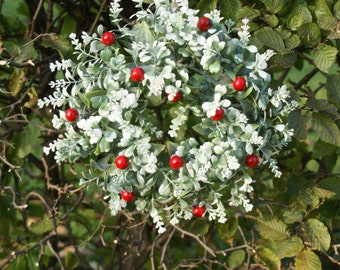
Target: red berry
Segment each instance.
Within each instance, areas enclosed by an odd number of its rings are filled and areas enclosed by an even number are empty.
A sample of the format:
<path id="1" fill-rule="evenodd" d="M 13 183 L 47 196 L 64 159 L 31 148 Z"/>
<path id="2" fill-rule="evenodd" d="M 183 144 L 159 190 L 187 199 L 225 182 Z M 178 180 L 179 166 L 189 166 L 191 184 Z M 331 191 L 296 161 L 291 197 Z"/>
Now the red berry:
<path id="1" fill-rule="evenodd" d="M 211 116 L 211 120 L 212 119 L 215 121 L 219 121 L 223 119 L 225 114 L 225 113 L 224 109 L 219 107 L 219 108 L 216 109 L 215 114 L 216 115 Z"/>
<path id="2" fill-rule="evenodd" d="M 245 90 L 246 86 L 246 79 L 245 79 L 242 77 L 236 77 L 234 81 L 233 82 L 233 88 L 237 91 L 241 91 Z"/>
<path id="3" fill-rule="evenodd" d="M 175 155 L 173 155 L 170 159 L 169 163 L 171 168 L 175 170 L 179 170 L 184 165 L 184 161 L 182 157 Z"/>
<path id="4" fill-rule="evenodd" d="M 251 168 L 252 168 L 256 167 L 259 163 L 259 159 L 256 155 L 252 154 L 247 156 L 246 155 L 245 161 L 245 165 Z"/>
<path id="5" fill-rule="evenodd" d="M 196 205 L 198 206 L 194 206 L 192 210 L 193 215 L 196 217 L 202 217 L 206 210 L 207 209 L 203 206 L 202 206 Z"/>
<path id="6" fill-rule="evenodd" d="M 200 31 L 205 32 L 209 30 L 211 28 L 212 24 L 211 20 L 209 18 L 205 17 L 201 17 L 198 21 L 197 26 Z"/>
<path id="7" fill-rule="evenodd" d="M 183 95 L 181 91 L 178 91 L 175 95 L 173 99 L 169 101 L 176 103 L 174 102 L 177 102 L 181 100 Z"/>
<path id="8" fill-rule="evenodd" d="M 117 168 L 122 170 L 126 169 L 129 165 L 129 161 L 127 157 L 123 155 L 118 156 L 115 160 L 115 164 Z"/>
<path id="9" fill-rule="evenodd" d="M 130 72 L 130 77 L 132 81 L 136 82 L 140 82 L 144 80 L 144 71 L 143 69 L 139 67 L 137 67 L 133 68 Z"/>
<path id="10" fill-rule="evenodd" d="M 133 200 L 135 196 L 134 192 L 131 192 L 124 190 L 121 193 L 121 195 L 122 199 L 126 201 L 127 202 L 131 201 Z"/>
<path id="11" fill-rule="evenodd" d="M 103 44 L 107 46 L 108 46 L 112 45 L 115 41 L 116 39 L 114 34 L 110 32 L 107 32 L 103 33 L 103 34 L 101 38 Z"/>
<path id="12" fill-rule="evenodd" d="M 72 122 L 76 121 L 78 119 L 79 115 L 78 111 L 74 108 L 68 108 L 65 112 L 65 117 L 67 121 Z"/>

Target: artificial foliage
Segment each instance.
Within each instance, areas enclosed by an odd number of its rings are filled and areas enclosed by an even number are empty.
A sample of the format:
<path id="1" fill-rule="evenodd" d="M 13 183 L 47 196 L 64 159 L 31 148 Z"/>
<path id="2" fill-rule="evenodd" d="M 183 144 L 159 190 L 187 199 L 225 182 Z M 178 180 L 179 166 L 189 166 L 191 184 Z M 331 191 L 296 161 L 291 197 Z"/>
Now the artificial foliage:
<path id="1" fill-rule="evenodd" d="M 271 49 L 260 53 L 257 47 L 250 44 L 249 20 L 245 17 L 240 25 L 235 25 L 230 19 L 221 17 L 217 9 L 198 17 L 198 10 L 190 9 L 187 0 L 157 0 L 147 7 L 139 0 L 134 1 L 138 10 L 129 24 L 125 24 L 120 15 L 122 10 L 119 0 L 114 0 L 110 7 L 111 30 L 99 25 L 96 33 L 89 35 L 84 32 L 79 36 L 71 33 L 70 38 L 73 45 L 75 58 L 60 60 L 50 64 L 51 71 L 56 72 L 58 79 L 50 82 L 53 94 L 38 101 L 40 107 L 51 107 L 54 111 L 52 122 L 55 129 L 62 130 L 63 134 L 44 148 L 46 154 L 53 152 L 57 163 L 85 161 L 90 165 L 80 178 L 80 185 L 95 184 L 105 191 L 105 198 L 113 215 L 128 206 L 149 214 L 159 233 L 165 232 L 168 222 L 174 225 L 183 219 L 204 217 L 223 223 L 227 221 L 226 208 L 231 205 L 250 212 L 253 207 L 250 194 L 257 194 L 251 185 L 256 179 L 255 171 L 270 169 L 274 178 L 282 176 L 275 157 L 291 140 L 294 131 L 286 124 L 286 116 L 297 107 L 297 102 L 291 99 L 290 93 L 285 85 L 272 85 L 266 64 L 274 54 Z"/>

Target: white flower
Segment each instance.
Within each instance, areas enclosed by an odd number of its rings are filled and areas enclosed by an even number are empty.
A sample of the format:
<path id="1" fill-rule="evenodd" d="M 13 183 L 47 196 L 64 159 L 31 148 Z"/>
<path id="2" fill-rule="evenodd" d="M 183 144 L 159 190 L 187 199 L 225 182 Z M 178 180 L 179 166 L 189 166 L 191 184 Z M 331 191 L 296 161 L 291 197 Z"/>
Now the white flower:
<path id="1" fill-rule="evenodd" d="M 222 107 L 226 108 L 230 106 L 231 104 L 230 100 L 226 99 L 222 99 L 221 101 L 222 96 L 226 90 L 226 88 L 220 85 L 217 85 L 215 88 L 214 101 L 212 102 L 205 102 L 202 104 L 202 108 L 206 113 L 207 117 L 209 117 L 209 118 L 215 115 L 216 111 L 217 108 L 221 108 Z"/>

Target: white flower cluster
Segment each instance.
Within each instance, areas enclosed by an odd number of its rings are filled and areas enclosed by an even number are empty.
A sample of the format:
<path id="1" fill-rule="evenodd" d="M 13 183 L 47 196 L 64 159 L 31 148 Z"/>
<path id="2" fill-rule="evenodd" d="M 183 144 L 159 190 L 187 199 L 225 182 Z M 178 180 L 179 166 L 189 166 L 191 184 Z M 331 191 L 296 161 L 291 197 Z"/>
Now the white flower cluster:
<path id="1" fill-rule="evenodd" d="M 76 162 L 79 158 L 89 158 L 92 169 L 80 183 L 95 179 L 101 188 L 106 190 L 111 212 L 116 214 L 130 203 L 120 195 L 123 190 L 135 194 L 134 202 L 138 210 L 150 213 L 158 232 L 164 232 L 166 223 L 177 224 L 181 220 L 203 215 L 223 223 L 227 220 L 227 204 L 249 211 L 253 208 L 249 194 L 253 192 L 252 170 L 267 164 L 276 177 L 281 175 L 274 156 L 292 139 L 293 131 L 288 128 L 283 117 L 296 108 L 297 103 L 291 100 L 289 92 L 285 85 L 274 90 L 268 87 L 271 79 L 267 71 L 268 61 L 275 52 L 268 50 L 262 54 L 250 42 L 249 22 L 245 18 L 239 28 L 234 27 L 230 20 L 223 23 L 219 11 L 212 11 L 203 17 L 206 28 L 198 27 L 202 19 L 197 16 L 198 11 L 189 8 L 188 0 L 157 0 L 146 11 L 142 7 L 143 1 L 135 0 L 138 10 L 131 25 L 121 26 L 119 0 L 111 2 L 110 15 L 116 30 L 112 44 L 105 43 L 102 38 L 105 34 L 112 38 L 113 32 L 105 32 L 101 25 L 93 36 L 83 32 L 79 39 L 75 34 L 70 35 L 77 61 L 64 60 L 50 64 L 51 71 L 62 71 L 64 79 L 49 82 L 55 93 L 37 102 L 40 107 L 51 106 L 57 110 L 52 121 L 54 128 L 65 131 L 64 135 L 45 147 L 45 153 L 54 152 L 56 161 Z M 239 78 L 244 85 L 239 90 L 233 85 Z M 137 66 L 139 74 L 133 79 L 132 71 Z M 248 165 L 245 160 L 248 156 L 256 158 Z M 117 165 L 117 157 L 124 157 L 124 163 Z M 69 116 L 65 111 L 71 107 L 74 115 Z M 179 163 L 171 164 L 170 159 L 175 156 Z M 201 207 L 199 214 L 192 211 L 195 207 Z"/>

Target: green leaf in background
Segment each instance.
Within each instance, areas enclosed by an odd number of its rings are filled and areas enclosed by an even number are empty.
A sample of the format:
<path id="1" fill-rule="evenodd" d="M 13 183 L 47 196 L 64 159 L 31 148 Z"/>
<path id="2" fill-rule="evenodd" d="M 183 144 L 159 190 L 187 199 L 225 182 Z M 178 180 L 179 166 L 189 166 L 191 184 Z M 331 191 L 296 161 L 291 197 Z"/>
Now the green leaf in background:
<path id="1" fill-rule="evenodd" d="M 238 224 L 238 220 L 236 217 L 232 216 L 230 216 L 225 224 L 217 224 L 217 230 L 223 240 L 227 242 L 230 238 L 234 237 L 235 233 L 236 233 Z"/>
<path id="2" fill-rule="evenodd" d="M 254 19 L 261 15 L 260 11 L 254 8 L 248 7 L 249 6 L 244 6 L 240 8 L 239 8 L 237 12 L 236 18 L 239 19 L 248 18 L 251 19 L 249 20 Z"/>
<path id="3" fill-rule="evenodd" d="M 330 199 L 335 196 L 336 193 L 332 191 L 326 190 L 328 189 L 323 189 L 315 187 L 313 187 L 314 192 L 321 198 L 324 199 Z"/>
<path id="4" fill-rule="evenodd" d="M 25 80 L 25 69 L 21 68 L 15 68 L 12 73 L 9 79 L 10 79 L 9 85 L 8 88 L 10 92 L 11 92 L 13 96 L 16 96 L 21 90 Z"/>
<path id="5" fill-rule="evenodd" d="M 340 1 L 338 1 L 334 4 L 333 8 L 333 12 L 335 16 L 339 21 L 340 19 Z"/>
<path id="6" fill-rule="evenodd" d="M 256 229 L 263 237 L 270 240 L 274 240 L 281 241 L 287 238 L 289 235 L 287 231 L 287 225 L 282 221 L 276 217 L 274 216 L 268 216 L 266 217 L 262 217 L 257 219 Z"/>
<path id="7" fill-rule="evenodd" d="M 297 237 L 293 237 L 283 241 L 278 244 L 276 252 L 276 256 L 280 259 L 297 256 L 296 255 L 300 252 L 301 252 L 304 247 L 304 245 L 301 239 Z"/>
<path id="8" fill-rule="evenodd" d="M 72 54 L 73 48 L 70 42 L 66 39 L 58 35 L 54 34 L 45 34 L 47 35 L 43 35 L 42 41 L 42 45 L 46 47 L 50 47 L 56 50 L 57 50 L 61 57 L 65 59 L 70 58 L 72 58 Z"/>
<path id="9" fill-rule="evenodd" d="M 66 252 L 66 255 L 64 259 L 65 261 L 65 265 L 66 269 L 72 269 L 76 268 L 79 264 L 80 260 L 78 256 L 72 252 L 68 252 L 70 251 Z"/>
<path id="10" fill-rule="evenodd" d="M 312 251 L 308 250 L 304 250 L 296 256 L 295 261 L 295 270 L 322 270 L 321 262 L 320 261 L 318 256 Z"/>
<path id="11" fill-rule="evenodd" d="M 3 46 L 2 44 L 3 49 L 5 49 L 7 53 L 8 53 L 10 57 L 14 57 L 20 55 L 21 51 L 20 47 L 15 43 L 14 42 L 6 41 L 7 40 L 3 41 Z"/>
<path id="12" fill-rule="evenodd" d="M 208 222 L 203 219 L 198 219 L 191 223 L 188 229 L 190 232 L 196 235 L 200 235 L 203 236 L 207 234 L 209 230 L 210 227 Z"/>
<path id="13" fill-rule="evenodd" d="M 196 7 L 199 11 L 200 9 L 199 15 L 202 16 L 206 13 L 210 12 L 212 10 L 216 9 L 218 0 L 200 0 Z"/>
<path id="14" fill-rule="evenodd" d="M 221 12 L 221 16 L 225 18 L 229 18 L 233 20 L 237 19 L 236 18 L 236 15 L 238 11 L 242 4 L 241 4 L 240 0 L 220 0 L 219 3 Z"/>
<path id="15" fill-rule="evenodd" d="M 49 218 L 49 216 L 45 214 L 40 221 L 36 222 L 32 222 L 28 228 L 30 231 L 36 234 L 38 234 L 40 235 L 48 232 L 52 230 L 52 222 Z"/>
<path id="16" fill-rule="evenodd" d="M 23 256 L 17 256 L 11 263 L 8 269 L 6 270 L 14 270 L 23 269 L 27 269 L 27 265 L 26 258 Z"/>
<path id="17" fill-rule="evenodd" d="M 306 234 L 313 248 L 314 248 L 320 251 L 326 252 L 329 248 L 331 239 L 328 231 L 326 226 L 320 221 L 316 219 L 312 218 L 311 218 L 309 219 L 308 219 L 305 226 Z"/>
<path id="18" fill-rule="evenodd" d="M 293 224 L 297 222 L 301 222 L 303 218 L 303 215 L 301 211 L 287 210 L 289 211 L 285 211 L 282 216 L 283 221 L 287 224 Z"/>
<path id="19" fill-rule="evenodd" d="M 329 96 L 329 100 L 333 103 L 337 103 L 335 104 L 340 105 L 340 76 L 337 74 L 330 74 L 332 75 L 328 75 L 327 78 L 326 89 L 328 90 Z"/>
<path id="20" fill-rule="evenodd" d="M 302 44 L 308 48 L 312 48 L 316 46 L 321 40 L 321 33 L 320 29 L 316 23 L 313 22 L 302 25 L 298 30 L 298 34 L 301 40 Z"/>
<path id="21" fill-rule="evenodd" d="M 329 8 L 325 0 L 315 0 L 315 13 L 317 20 L 324 18 L 326 16 L 332 16 L 332 13 Z"/>
<path id="22" fill-rule="evenodd" d="M 306 105 L 308 107 L 315 111 L 318 111 L 325 112 L 332 115 L 337 118 L 340 118 L 340 115 L 338 111 L 337 107 L 329 103 L 327 100 L 311 98 L 307 100 Z"/>
<path id="23" fill-rule="evenodd" d="M 337 146 L 340 146 L 340 132 L 338 127 L 333 120 L 329 117 L 323 114 L 319 113 L 313 113 L 312 122 L 312 126 L 315 131 L 321 140 L 327 143 L 333 144 Z"/>
<path id="24" fill-rule="evenodd" d="M 298 5 L 293 11 L 293 12 L 288 15 L 286 23 L 288 28 L 291 30 L 295 31 L 301 26 L 304 24 L 312 22 L 313 19 L 310 11 L 307 6 L 302 5 Z"/>
<path id="25" fill-rule="evenodd" d="M 280 34 L 276 31 L 269 27 L 265 27 L 255 32 L 254 36 L 261 42 L 268 47 L 279 51 L 284 49 L 285 47 L 284 41 L 283 40 Z"/>
<path id="26" fill-rule="evenodd" d="M 325 16 L 320 18 L 319 18 L 317 22 L 319 27 L 322 29 L 327 30 L 336 30 L 337 24 L 337 19 L 335 17 L 331 16 Z"/>
<path id="27" fill-rule="evenodd" d="M 264 3 L 267 10 L 272 13 L 278 13 L 286 4 L 286 0 L 262 0 L 263 4 Z"/>
<path id="28" fill-rule="evenodd" d="M 326 73 L 327 73 L 333 64 L 335 63 L 338 50 L 334 47 L 326 45 L 324 45 L 316 51 L 314 55 L 314 59 L 313 59 L 316 66 L 318 68 L 322 71 Z"/>
<path id="29" fill-rule="evenodd" d="M 228 258 L 227 263 L 228 266 L 233 269 L 238 267 L 244 262 L 246 253 L 245 252 L 244 250 L 235 250 L 237 251 L 233 251 Z"/>
<path id="30" fill-rule="evenodd" d="M 323 189 L 331 191 L 335 193 L 335 195 L 330 199 L 335 200 L 340 200 L 340 178 L 336 176 L 332 177 L 328 177 L 323 179 L 318 183 L 317 187 Z"/>
<path id="31" fill-rule="evenodd" d="M 326 156 L 333 154 L 336 150 L 337 148 L 336 146 L 332 144 L 326 143 L 320 140 L 318 140 L 314 145 L 313 149 L 312 158 L 316 159 L 325 157 Z"/>
<path id="32" fill-rule="evenodd" d="M 309 187 L 305 187 L 300 190 L 298 200 L 306 206 L 310 206 L 314 207 L 318 205 L 320 200 L 319 196 L 317 195 L 313 189 L 314 188 Z"/>
<path id="33" fill-rule="evenodd" d="M 258 245 L 256 248 L 256 252 L 257 254 L 266 265 L 269 269 L 274 270 L 280 270 L 281 268 L 281 262 L 280 260 L 272 250 L 262 245 Z"/>
<path id="34" fill-rule="evenodd" d="M 294 129 L 294 134 L 297 139 L 305 139 L 307 134 L 307 122 L 304 115 L 302 114 L 301 110 L 296 110 L 292 112 L 291 112 L 288 117 L 288 121 L 289 127 Z"/>

